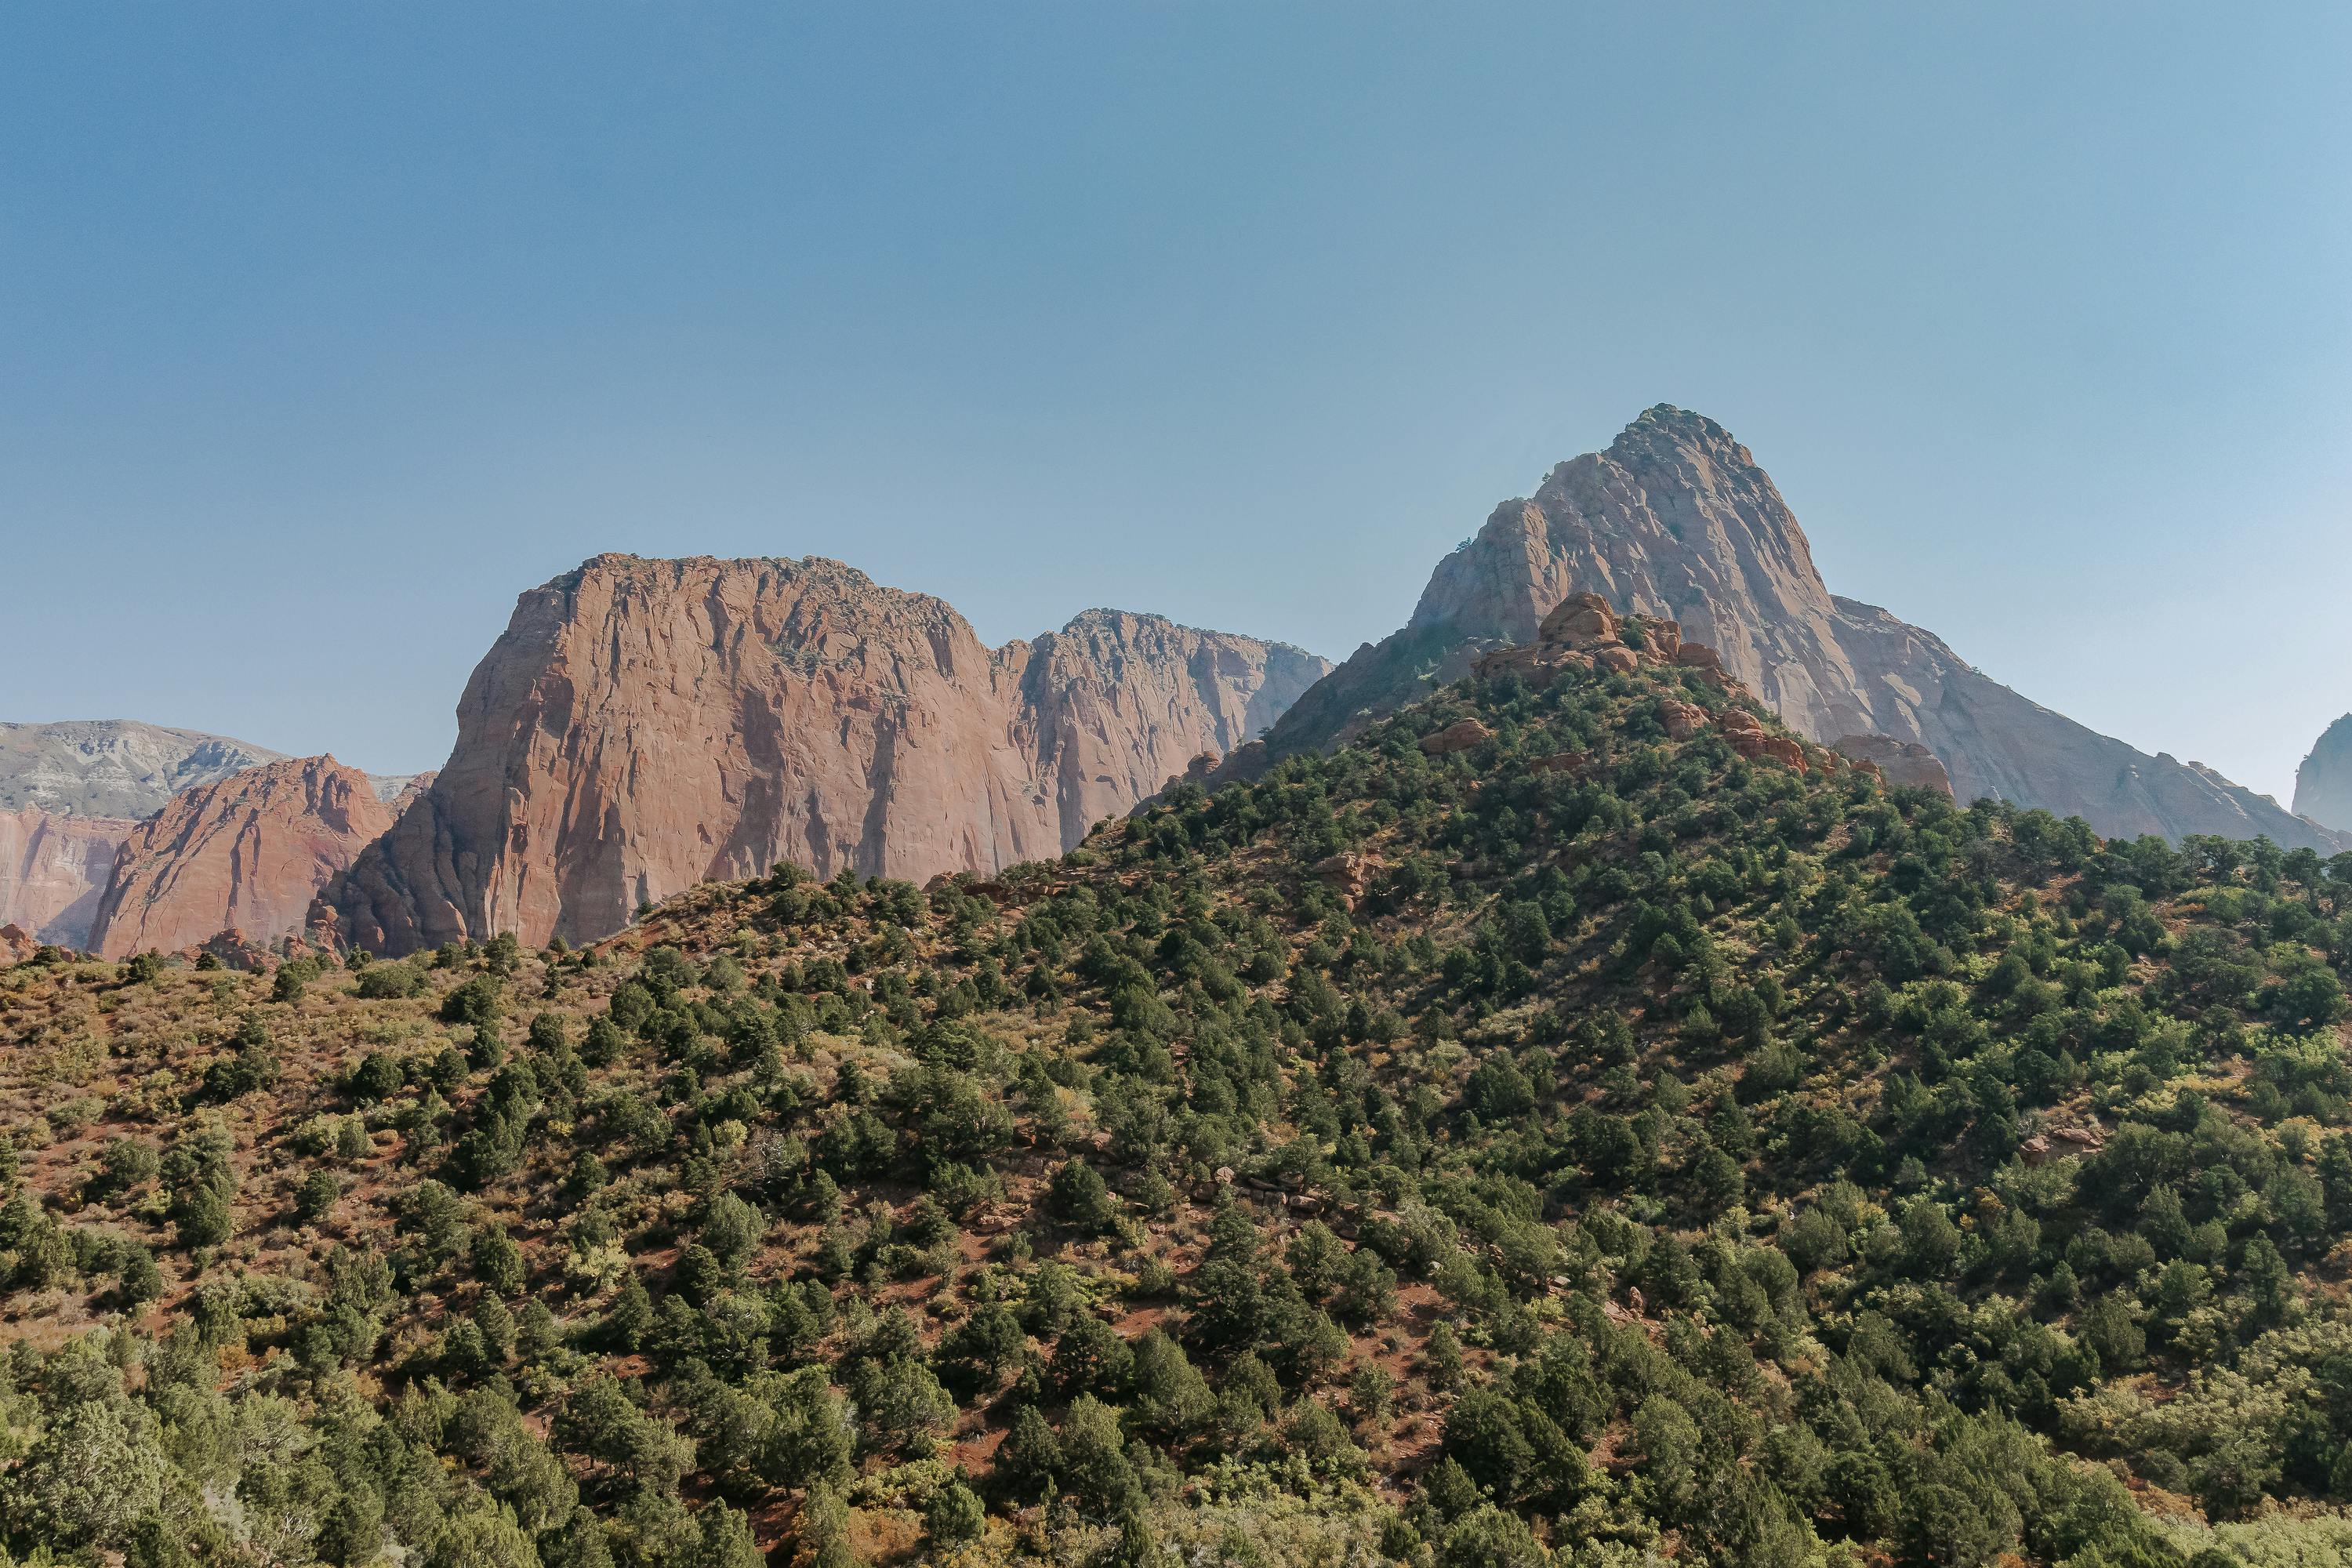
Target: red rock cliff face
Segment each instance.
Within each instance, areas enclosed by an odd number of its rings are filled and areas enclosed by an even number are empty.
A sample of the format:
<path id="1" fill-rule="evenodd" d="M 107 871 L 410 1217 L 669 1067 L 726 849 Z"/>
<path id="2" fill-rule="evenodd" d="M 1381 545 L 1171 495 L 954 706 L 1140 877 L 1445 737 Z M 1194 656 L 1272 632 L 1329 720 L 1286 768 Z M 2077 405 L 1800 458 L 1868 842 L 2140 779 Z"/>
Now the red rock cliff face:
<path id="1" fill-rule="evenodd" d="M 38 942 L 78 949 L 86 949 L 103 890 L 121 844 L 139 826 L 133 819 L 70 816 L 28 806 L 18 810 L 0 810 L 0 925 L 16 925 Z"/>
<path id="2" fill-rule="evenodd" d="M 1427 692 L 1423 671 L 1448 680 L 1466 672 L 1477 648 L 1533 642 L 1542 616 L 1573 592 L 1597 592 L 1621 611 L 1678 620 L 1685 638 L 1717 648 L 1727 672 L 1765 699 L 1792 730 L 1824 744 L 1859 734 L 1924 745 L 1940 762 L 1959 801 L 1991 795 L 2084 819 L 2104 835 L 2266 834 L 2280 844 L 2337 850 L 2348 841 L 2200 765 L 2140 752 L 2032 701 L 1972 668 L 1933 634 L 1826 589 L 1795 516 L 1749 451 L 1711 419 L 1662 405 L 1643 414 L 1606 449 L 1558 465 L 1532 497 L 1500 505 L 1474 539 L 1439 563 L 1408 626 L 1377 646 L 1369 644 L 1299 701 L 1268 739 L 1268 756 L 1331 744 L 1365 721 Z"/>
<path id="3" fill-rule="evenodd" d="M 459 737 L 447 764 L 331 893 L 348 941 L 383 953 L 511 930 L 528 942 L 593 940 L 622 927 L 635 909 L 709 879 L 756 876 L 785 858 L 816 869 L 922 879 L 948 869 L 986 870 L 1061 852 L 1096 819 L 1132 807 L 1203 749 L 1227 750 L 1250 737 L 1328 667 L 1299 650 L 1110 612 L 1089 612 L 1058 633 L 992 651 L 943 601 L 880 587 L 854 569 L 824 560 L 658 561 L 608 554 L 522 597 L 506 632 L 476 670 L 458 706 Z"/>
<path id="4" fill-rule="evenodd" d="M 278 761 L 180 794 L 133 830 L 116 855 L 89 944 L 104 956 L 119 958 L 151 949 L 170 951 L 194 945 L 229 927 L 239 929 L 248 941 L 264 944 L 301 931 L 318 892 L 394 820 L 364 774 L 326 757 Z"/>

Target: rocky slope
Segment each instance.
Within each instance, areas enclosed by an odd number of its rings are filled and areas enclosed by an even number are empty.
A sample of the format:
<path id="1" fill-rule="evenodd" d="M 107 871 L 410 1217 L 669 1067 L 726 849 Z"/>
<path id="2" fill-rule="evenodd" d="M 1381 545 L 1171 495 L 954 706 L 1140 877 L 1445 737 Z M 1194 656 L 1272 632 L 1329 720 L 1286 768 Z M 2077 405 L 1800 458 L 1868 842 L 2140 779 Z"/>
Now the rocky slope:
<path id="1" fill-rule="evenodd" d="M 607 554 L 521 597 L 509 627 L 477 669 L 458 706 L 459 736 L 446 766 L 332 892 L 348 941 L 395 953 L 459 937 L 512 930 L 529 942 L 599 937 L 622 927 L 635 908 L 711 879 L 756 875 L 785 858 L 819 870 L 924 878 L 945 870 L 988 870 L 1061 852 L 1097 819 L 1130 809 L 1203 751 L 1229 751 L 1270 723 L 1329 667 L 1304 651 L 1139 616 L 1089 611 L 1058 633 L 991 650 L 943 601 L 878 586 L 856 570 L 825 560 L 657 561 Z"/>
<path id="2" fill-rule="evenodd" d="M 1793 730 L 1822 742 L 1868 734 L 1924 746 L 1940 762 L 1959 800 L 1989 795 L 2084 819 L 2104 835 L 2266 835 L 2282 845 L 2335 851 L 2352 843 L 2200 765 L 2140 752 L 2041 706 L 1974 669 L 1936 637 L 1879 608 L 1830 594 L 1793 513 L 1748 449 L 1706 417 L 1662 405 L 1643 414 L 1605 450 L 1559 465 L 1531 498 L 1503 502 L 1475 537 L 1439 563 L 1407 627 L 1362 649 L 1299 701 L 1268 738 L 1266 756 L 1325 747 L 1465 670 L 1483 648 L 1531 643 L 1544 615 L 1575 591 L 1597 592 L 1621 610 L 1678 621 L 1684 636 L 1718 649 L 1727 673 L 1760 694 Z M 1237 758 L 1224 776 L 1247 773 L 1262 757 Z"/>
<path id="3" fill-rule="evenodd" d="M 213 783 L 238 771 L 281 759 L 282 754 L 224 737 L 130 721 L 74 721 L 50 723 L 0 723 L 0 809 L 37 808 L 59 815 L 137 820 L 160 809 L 171 796 L 186 788 Z"/>
<path id="4" fill-rule="evenodd" d="M 392 815 L 364 774 L 326 757 L 277 761 L 177 795 L 158 813 L 135 826 L 114 856 L 86 945 L 109 957 L 190 947 L 232 927 L 251 942 L 266 944 L 302 931 L 318 891 L 394 823 Z"/>
<path id="5" fill-rule="evenodd" d="M 1572 596 L 1497 663 L 1524 679 L 1458 685 L 1275 784 L 1168 793 L 1065 859 L 931 888 L 776 873 L 691 889 L 588 953 L 495 944 L 424 960 L 225 970 L 39 960 L 0 969 L 0 1347 L 8 1351 L 0 1551 L 12 1563 L 1096 1568 L 2246 1568 L 2352 1562 L 2352 1317 L 2340 1267 L 2352 1190 L 2340 882 L 2274 849 L 2235 866 L 1869 785 L 1870 771 L 1790 735 L 1679 630 Z"/>
<path id="6" fill-rule="evenodd" d="M 2352 714 L 2347 714 L 2328 726 L 2298 767 L 2294 801 L 2294 812 L 2338 831 L 2352 832 Z"/>

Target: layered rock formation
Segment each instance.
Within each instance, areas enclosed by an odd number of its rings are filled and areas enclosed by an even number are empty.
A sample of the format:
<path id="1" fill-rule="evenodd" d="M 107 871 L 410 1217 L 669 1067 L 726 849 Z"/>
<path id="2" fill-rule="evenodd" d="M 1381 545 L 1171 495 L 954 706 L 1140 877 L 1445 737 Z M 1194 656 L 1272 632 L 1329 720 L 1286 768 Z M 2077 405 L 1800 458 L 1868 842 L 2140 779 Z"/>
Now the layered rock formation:
<path id="1" fill-rule="evenodd" d="M 1244 773 L 1268 758 L 1337 742 L 1365 722 L 1468 670 L 1484 651 L 1534 643 L 1544 616 L 1575 592 L 1591 592 L 1620 610 L 1677 622 L 1684 637 L 1714 648 L 1729 676 L 1760 695 L 1793 731 L 1819 742 L 1871 734 L 1923 746 L 1941 763 L 1958 799 L 1991 795 L 2084 819 L 2104 835 L 2266 835 L 2283 846 L 2339 850 L 2347 841 L 2197 764 L 2145 753 L 2064 718 L 1979 673 L 1934 636 L 1879 608 L 1831 595 L 1814 565 L 1805 536 L 1775 487 L 1747 449 L 1709 419 L 1662 405 L 1644 413 L 1605 450 L 1559 465 L 1531 498 L 1504 502 L 1475 536 L 1438 565 L 1407 627 L 1378 645 L 1367 645 L 1297 704 L 1258 749 L 1228 761 L 1223 776 Z"/>
<path id="2" fill-rule="evenodd" d="M 120 847 L 139 824 L 123 818 L 71 816 L 27 806 L 14 810 L 0 809 L 0 923 L 19 926 L 37 942 L 76 949 L 86 948 L 101 895 Z"/>
<path id="3" fill-rule="evenodd" d="M 118 848 L 142 818 L 160 808 L 180 789 L 205 784 L 278 758 L 279 754 L 223 737 L 128 721 L 78 721 L 48 723 L 0 723 L 0 924 L 16 924 L 40 942 L 81 950 L 89 946 L 92 922 Z"/>
<path id="4" fill-rule="evenodd" d="M 327 757 L 279 760 L 177 795 L 159 813 L 136 826 L 115 855 L 87 944 L 104 956 L 119 958 L 152 949 L 169 951 L 193 947 L 232 927 L 248 942 L 265 945 L 303 931 L 317 893 L 394 823 L 392 815 L 364 774 Z"/>
<path id="5" fill-rule="evenodd" d="M 1833 750 L 1854 762 L 1869 763 L 1887 784 L 1926 789 L 1953 798 L 1952 785 L 1945 766 L 1933 752 L 1915 742 L 1906 742 L 1877 734 L 1843 735 L 1832 743 Z"/>
<path id="6" fill-rule="evenodd" d="M 136 820 L 159 810 L 173 795 L 280 758 L 281 754 L 223 737 L 129 721 L 77 721 L 49 723 L 0 723 L 0 810 L 31 807 L 57 815 Z"/>
<path id="7" fill-rule="evenodd" d="M 2294 799 L 2294 813 L 2339 831 L 2352 832 L 2352 713 L 2333 721 L 2298 767 Z"/>
<path id="8" fill-rule="evenodd" d="M 992 650 L 941 600 L 880 587 L 856 570 L 824 560 L 656 561 L 607 554 L 521 597 L 508 629 L 478 668 L 458 706 L 459 736 L 446 766 L 331 892 L 347 941 L 385 953 L 509 930 L 529 942 L 599 938 L 625 925 L 635 909 L 709 879 L 758 875 L 786 858 L 829 876 L 839 869 L 921 879 L 947 870 L 983 871 L 1062 851 L 1099 818 L 1130 809 L 1204 750 L 1230 751 L 1272 722 L 1329 667 L 1301 650 L 1114 611 L 1088 611 L 1059 632 Z"/>

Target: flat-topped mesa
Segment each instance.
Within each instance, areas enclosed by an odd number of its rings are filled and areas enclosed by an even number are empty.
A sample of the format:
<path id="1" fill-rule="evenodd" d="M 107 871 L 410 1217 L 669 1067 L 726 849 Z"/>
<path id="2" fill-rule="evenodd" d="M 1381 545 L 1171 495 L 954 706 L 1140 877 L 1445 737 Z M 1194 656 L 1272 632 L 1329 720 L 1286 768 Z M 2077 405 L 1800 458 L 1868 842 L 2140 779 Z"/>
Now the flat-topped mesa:
<path id="1" fill-rule="evenodd" d="M 530 942 L 596 940 L 625 925 L 636 909 L 708 879 L 763 875 L 776 861 L 922 881 L 941 871 L 980 872 L 1060 853 L 1101 818 L 1128 811 L 1205 749 L 1229 752 L 1270 723 L 1329 667 L 1298 649 L 1118 611 L 1087 611 L 1057 632 L 990 649 L 954 610 L 936 597 L 892 589 L 829 559 L 654 560 L 609 553 L 520 596 L 509 626 L 477 668 L 458 706 L 458 739 L 446 764 L 331 892 L 346 941 L 384 953 L 509 931 Z"/>
<path id="2" fill-rule="evenodd" d="M 105 957 L 122 958 L 141 952 L 192 950 L 227 928 L 236 928 L 247 941 L 266 946 L 303 931 L 314 900 L 321 889 L 392 825 L 393 817 L 365 774 L 327 756 L 280 760 L 176 794 L 157 814 L 136 826 L 118 850 L 90 932 L 89 946 Z"/>
<path id="3" fill-rule="evenodd" d="M 1607 448 L 1557 465 L 1532 496 L 1503 502 L 1473 538 L 1439 563 L 1407 626 L 1376 645 L 1366 645 L 1296 704 L 1262 744 L 1227 760 L 1218 777 L 1245 777 L 1286 755 L 1338 745 L 1373 721 L 1476 668 L 1517 668 L 1538 679 L 1547 668 L 1624 666 L 1625 651 L 1600 639 L 1581 595 L 1595 595 L 1616 619 L 1619 640 L 1639 656 L 1627 626 L 1681 642 L 1676 659 L 1751 691 L 1799 735 L 1823 744 L 1849 735 L 1877 735 L 1926 749 L 1942 767 L 1958 799 L 1991 796 L 2085 819 L 2104 836 L 2211 834 L 2337 852 L 2352 841 L 2217 774 L 2096 733 L 1988 679 L 1931 634 L 1876 607 L 1831 595 L 1788 503 L 1746 447 L 1710 419 L 1661 404 L 1639 416 Z M 1568 605 L 1570 614 L 1547 649 L 1544 628 Z"/>

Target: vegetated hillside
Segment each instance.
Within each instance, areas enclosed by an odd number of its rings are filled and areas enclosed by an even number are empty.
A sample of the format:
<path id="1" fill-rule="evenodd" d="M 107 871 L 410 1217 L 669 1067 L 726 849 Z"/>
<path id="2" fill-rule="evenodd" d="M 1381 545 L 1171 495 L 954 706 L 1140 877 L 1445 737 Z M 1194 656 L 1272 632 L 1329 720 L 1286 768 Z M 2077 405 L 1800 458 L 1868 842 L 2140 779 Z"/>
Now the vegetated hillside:
<path id="1" fill-rule="evenodd" d="M 39 960 L 0 973 L 9 1143 L 0 1520 L 11 1551 L 194 1562 L 565 1565 L 1013 1560 L 1514 1568 L 1656 1563 L 2156 1565 L 2341 1561 L 2352 1549 L 2352 1331 L 2338 1239 L 2352 1211 L 2352 1083 L 2338 1035 L 2352 863 L 2207 840 L 2100 845 L 2078 824 L 1895 790 L 1739 722 L 1702 671 L 1650 667 L 1450 689 L 1328 757 L 1298 757 L 1211 798 L 1192 785 L 1054 862 L 934 889 L 794 874 L 694 890 L 589 952 L 487 948 L 269 974 Z"/>

